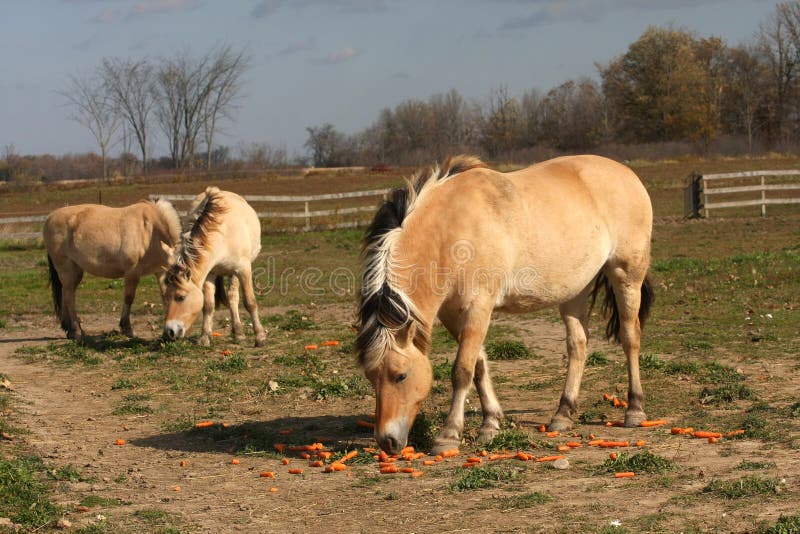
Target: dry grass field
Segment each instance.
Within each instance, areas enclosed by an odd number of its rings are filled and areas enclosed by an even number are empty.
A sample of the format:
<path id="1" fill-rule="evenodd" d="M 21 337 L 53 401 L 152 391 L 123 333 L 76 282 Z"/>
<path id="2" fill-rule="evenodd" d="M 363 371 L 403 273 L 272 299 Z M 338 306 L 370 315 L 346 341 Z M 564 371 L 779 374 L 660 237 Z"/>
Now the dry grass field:
<path id="1" fill-rule="evenodd" d="M 606 426 L 623 414 L 602 396 L 625 395 L 627 379 L 621 348 L 600 340 L 601 318 L 592 317 L 589 358 L 573 433 L 548 438 L 537 429 L 555 410 L 565 375 L 565 334 L 555 309 L 516 316 L 497 314 L 487 341 L 497 392 L 507 415 L 506 429 L 490 444 L 475 443 L 480 417 L 477 396 L 469 398 L 466 433 L 458 456 L 425 466 L 430 457 L 398 462 L 424 474 L 382 474 L 368 448 L 376 446 L 364 424 L 374 409 L 374 398 L 351 353 L 360 230 L 265 234 L 256 272 L 259 304 L 269 334 L 266 349 L 252 347 L 252 328 L 244 345 L 231 339 L 224 311 L 217 312 L 215 341 L 206 349 L 192 338 L 172 345 L 159 342 L 163 314 L 155 280 L 143 280 L 132 315 L 137 338 L 127 339 L 114 332 L 121 304 L 122 281 L 86 277 L 78 292 L 78 308 L 89 337 L 83 344 L 66 341 L 52 313 L 44 252 L 39 243 L 0 242 L 0 531 L 55 531 L 59 519 L 68 521 L 73 532 L 604 532 L 800 532 L 800 208 L 771 206 L 765 219 L 756 208 L 718 212 L 706 220 L 683 220 L 683 186 L 688 173 L 800 167 L 798 158 L 774 158 L 630 163 L 651 193 L 656 215 L 653 243 L 656 303 L 643 337 L 642 373 L 649 418 L 667 420 L 664 426 L 630 429 Z M 119 206 L 156 193 L 197 193 L 211 182 L 168 183 L 56 188 L 0 195 L 0 216 L 45 212 L 65 204 L 98 201 Z M 387 173 L 324 173 L 225 180 L 214 184 L 244 194 L 317 194 L 399 186 L 408 169 Z M 450 403 L 449 369 L 457 344 L 437 325 L 433 337 L 434 389 L 412 431 L 412 445 L 425 452 Z M 342 472 L 324 472 L 291 448 L 320 442 L 332 453 L 323 466 L 351 451 L 359 451 Z M 541 457 L 562 453 L 569 462 L 565 470 L 546 462 L 488 458 L 503 451 Z M 717 443 L 669 432 L 672 426 L 723 433 Z M 589 446 L 590 436 L 630 443 L 618 450 Z M 478 467 L 461 467 L 468 456 L 487 453 Z M 556 450 L 568 441 L 582 444 L 564 453 Z M 633 478 L 614 478 L 621 471 L 635 471 Z"/>

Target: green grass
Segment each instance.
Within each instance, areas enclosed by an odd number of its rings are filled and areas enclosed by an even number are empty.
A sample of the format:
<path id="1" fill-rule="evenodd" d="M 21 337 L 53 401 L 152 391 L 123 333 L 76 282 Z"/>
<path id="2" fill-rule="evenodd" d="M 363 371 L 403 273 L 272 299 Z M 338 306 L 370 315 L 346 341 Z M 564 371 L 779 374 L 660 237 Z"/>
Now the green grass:
<path id="1" fill-rule="evenodd" d="M 765 461 L 761 462 L 742 460 L 736 467 L 736 469 L 741 470 L 764 470 L 774 468 L 776 464 L 773 462 Z"/>
<path id="2" fill-rule="evenodd" d="M 725 499 L 734 499 L 747 498 L 762 495 L 770 495 L 775 494 L 779 484 L 777 480 L 763 477 L 758 475 L 754 475 L 734 480 L 714 480 L 703 488 L 702 494 Z"/>
<path id="3" fill-rule="evenodd" d="M 114 498 L 108 498 L 93 494 L 84 496 L 80 501 L 79 505 L 91 508 L 99 507 L 106 508 L 118 506 L 130 503 L 125 503 L 118 499 Z"/>
<path id="4" fill-rule="evenodd" d="M 0 517 L 6 517 L 30 530 L 38 529 L 58 519 L 62 512 L 61 508 L 50 501 L 49 494 L 51 489 L 46 477 L 46 469 L 40 458 L 31 456 L 8 460 L 0 459 Z"/>
<path id="5" fill-rule="evenodd" d="M 594 367 L 607 365 L 610 362 L 603 352 L 599 351 L 595 351 L 587 356 L 585 364 L 588 367 Z"/>
<path id="6" fill-rule="evenodd" d="M 535 492 L 524 493 L 524 494 L 505 497 L 498 497 L 495 501 L 494 507 L 505 510 L 512 509 L 527 509 L 539 505 L 546 504 L 553 501 L 553 497 L 549 493 Z"/>
<path id="7" fill-rule="evenodd" d="M 482 466 L 467 468 L 462 468 L 457 471 L 460 477 L 449 485 L 450 491 L 457 492 L 496 487 L 499 483 L 509 481 L 517 477 L 520 472 L 516 469 L 506 465 L 499 465 L 497 466 Z"/>
<path id="8" fill-rule="evenodd" d="M 409 444 L 414 446 L 416 450 L 424 451 L 428 451 L 432 449 L 436 435 L 439 430 L 442 423 L 441 418 L 436 418 L 423 412 L 419 412 L 416 417 L 409 433 L 408 440 Z"/>
<path id="9" fill-rule="evenodd" d="M 737 383 L 728 383 L 718 387 L 705 388 L 701 391 L 699 396 L 702 404 L 729 404 L 739 400 L 756 400 L 757 396 L 748 385 Z"/>
<path id="10" fill-rule="evenodd" d="M 596 473 L 611 473 L 632 471 L 636 473 L 661 474 L 678 468 L 678 465 L 666 458 L 654 454 L 646 450 L 635 454 L 624 452 L 618 454 L 616 459 L 607 459 L 600 466 L 591 469 Z"/>
<path id="11" fill-rule="evenodd" d="M 481 447 L 488 451 L 495 451 L 504 450 L 513 451 L 526 450 L 531 448 L 532 437 L 528 433 L 518 429 L 503 429 L 494 438 Z"/>
<path id="12" fill-rule="evenodd" d="M 72 464 L 68 464 L 68 465 L 53 469 L 47 472 L 50 478 L 57 481 L 66 481 L 75 482 L 81 480 L 81 476 L 79 472 Z"/>
<path id="13" fill-rule="evenodd" d="M 218 371 L 230 373 L 236 373 L 241 372 L 247 369 L 247 361 L 242 356 L 236 355 L 232 355 L 220 361 L 214 361 L 208 364 L 207 368 L 211 371 Z"/>
<path id="14" fill-rule="evenodd" d="M 512 360 L 529 359 L 535 356 L 522 342 L 510 340 L 499 340 L 488 343 L 485 348 L 488 356 L 490 360 Z"/>
<path id="15" fill-rule="evenodd" d="M 796 514 L 791 516 L 785 516 L 781 515 L 778 520 L 774 525 L 762 528 L 758 530 L 758 534 L 797 534 L 800 530 L 800 515 Z"/>

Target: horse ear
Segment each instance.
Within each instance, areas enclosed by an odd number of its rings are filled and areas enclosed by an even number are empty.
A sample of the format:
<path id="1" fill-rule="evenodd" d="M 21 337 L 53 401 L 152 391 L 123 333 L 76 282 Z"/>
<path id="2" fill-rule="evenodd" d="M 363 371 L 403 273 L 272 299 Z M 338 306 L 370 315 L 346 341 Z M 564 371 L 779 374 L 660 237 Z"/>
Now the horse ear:
<path id="1" fill-rule="evenodd" d="M 167 256 L 168 266 L 171 266 L 175 264 L 177 260 L 175 253 L 175 248 L 170 246 L 163 242 L 160 242 L 162 249 Z"/>
<path id="2" fill-rule="evenodd" d="M 407 346 L 415 339 L 417 326 L 413 321 L 410 321 L 396 333 L 395 338 L 398 343 L 403 347 Z"/>

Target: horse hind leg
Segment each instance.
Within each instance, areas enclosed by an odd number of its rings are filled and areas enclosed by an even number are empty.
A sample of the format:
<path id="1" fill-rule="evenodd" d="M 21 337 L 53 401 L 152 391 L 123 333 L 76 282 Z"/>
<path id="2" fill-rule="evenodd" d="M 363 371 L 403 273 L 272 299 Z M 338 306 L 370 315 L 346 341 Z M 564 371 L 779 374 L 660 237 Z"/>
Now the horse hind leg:
<path id="1" fill-rule="evenodd" d="M 477 361 L 475 367 L 475 373 L 473 379 L 481 403 L 483 415 L 483 421 L 478 438 L 479 442 L 487 442 L 492 439 L 499 433 L 504 416 L 502 408 L 495 393 L 489 371 L 488 358 L 484 347 L 482 347 Z"/>
<path id="2" fill-rule="evenodd" d="M 236 341 L 240 343 L 245 342 L 245 336 L 239 312 L 239 306 L 240 296 L 239 292 L 240 284 L 238 277 L 232 275 L 227 292 L 227 298 L 231 316 L 231 322 L 232 334 Z"/>
<path id="3" fill-rule="evenodd" d="M 252 272 L 249 264 L 246 269 L 242 269 L 237 275 L 241 284 L 242 292 L 245 308 L 251 316 L 255 334 L 255 347 L 263 347 L 266 343 L 266 334 L 260 320 L 252 276 Z"/>
<path id="4" fill-rule="evenodd" d="M 203 306 L 202 311 L 203 315 L 202 326 L 202 332 L 199 341 L 200 345 L 205 346 L 210 346 L 212 336 L 213 320 L 215 308 L 215 298 L 216 286 L 214 280 L 206 280 L 203 284 Z"/>
<path id="5" fill-rule="evenodd" d="M 77 314 L 76 305 L 76 290 L 82 279 L 84 272 L 77 263 L 68 260 L 62 264 L 58 270 L 58 274 L 61 284 L 61 311 L 60 315 L 61 327 L 66 333 L 68 339 L 82 339 L 84 335 L 81 324 Z"/>
<path id="6" fill-rule="evenodd" d="M 568 362 L 567 372 L 564 389 L 561 396 L 558 408 L 547 429 L 560 431 L 569 430 L 572 426 L 572 418 L 577 408 L 577 401 L 584 369 L 587 349 L 588 298 L 589 286 L 577 297 L 563 304 L 559 308 L 566 330 L 566 339 Z"/>
<path id="7" fill-rule="evenodd" d="M 140 278 L 139 274 L 132 274 L 130 273 L 125 275 L 124 280 L 124 298 L 122 311 L 119 325 L 122 333 L 126 336 L 130 337 L 134 337 L 133 331 L 130 319 L 130 313 Z"/>

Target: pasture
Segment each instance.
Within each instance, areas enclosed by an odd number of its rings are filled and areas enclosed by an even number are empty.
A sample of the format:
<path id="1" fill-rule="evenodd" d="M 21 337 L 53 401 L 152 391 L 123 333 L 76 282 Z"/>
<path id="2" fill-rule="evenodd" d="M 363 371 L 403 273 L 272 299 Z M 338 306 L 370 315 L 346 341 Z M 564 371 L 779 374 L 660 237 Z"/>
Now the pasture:
<path id="1" fill-rule="evenodd" d="M 775 207 L 760 219 L 757 208 L 717 213 L 709 220 L 683 220 L 682 187 L 688 173 L 799 167 L 797 159 L 756 159 L 632 163 L 651 195 L 655 215 L 652 271 L 656 300 L 642 338 L 642 379 L 649 419 L 666 419 L 666 426 L 630 429 L 605 426 L 622 415 L 602 395 L 626 395 L 627 376 L 621 347 L 599 340 L 604 322 L 595 314 L 590 323 L 589 356 L 581 390 L 574 432 L 552 437 L 538 431 L 555 410 L 564 380 L 565 333 L 556 309 L 520 316 L 496 314 L 487 342 L 497 394 L 507 416 L 503 433 L 485 447 L 474 442 L 481 420 L 475 391 L 470 395 L 461 455 L 424 467 L 425 457 L 411 463 L 424 475 L 380 474 L 377 462 L 362 448 L 376 446 L 364 425 L 374 410 L 374 397 L 351 352 L 361 229 L 300 233 L 265 233 L 254 273 L 259 308 L 267 331 L 267 347 L 256 348 L 244 314 L 246 341 L 237 345 L 230 336 L 226 312 L 218 310 L 211 347 L 198 346 L 199 324 L 187 340 L 162 345 L 163 312 L 154 277 L 143 279 L 131 315 L 137 339 L 112 334 L 118 320 L 123 281 L 86 277 L 78 291 L 78 309 L 89 338 L 81 345 L 65 340 L 52 311 L 44 251 L 38 244 L 0 243 L 0 484 L 0 515 L 30 531 L 53 529 L 62 517 L 80 532 L 357 532 L 362 531 L 441 532 L 798 532 L 800 523 L 800 212 L 796 207 Z M 213 185 L 244 194 L 312 194 L 399 186 L 402 172 L 223 180 Z M 434 389 L 412 431 L 411 444 L 424 452 L 447 412 L 450 396 L 449 368 L 457 345 L 439 325 L 433 334 Z M 97 201 L 97 186 L 0 195 L 0 213 L 43 212 L 68 203 Z M 209 182 L 102 185 L 103 202 L 121 206 L 153 193 L 198 193 Z M 326 473 L 289 448 L 321 442 L 334 454 L 325 463 L 353 450 L 360 451 L 345 471 Z M 461 464 L 481 451 L 524 451 L 536 457 L 564 454 L 570 465 L 562 471 L 549 462 L 501 459 L 466 468 Z M 670 433 L 671 426 L 739 433 L 715 442 Z M 589 435 L 632 444 L 617 450 L 588 446 Z M 569 441 L 583 445 L 562 453 L 556 448 Z M 635 471 L 634 478 L 613 478 L 618 471 Z M 288 445 L 282 455 L 274 445 Z"/>

